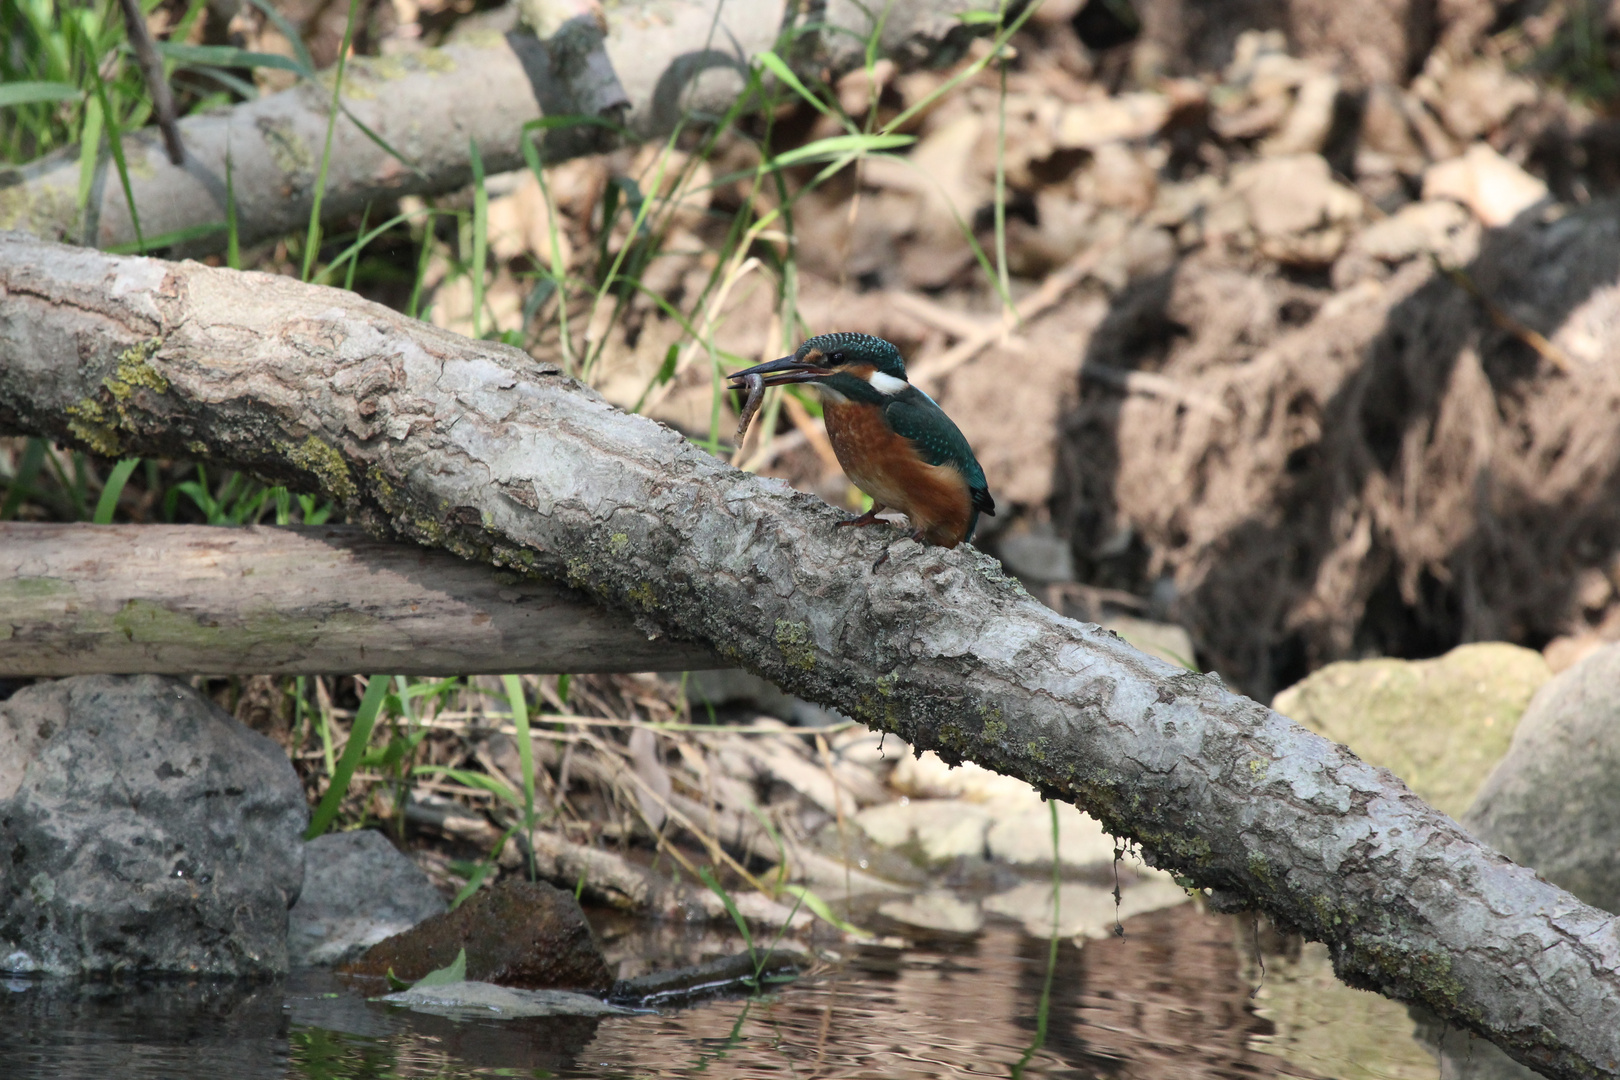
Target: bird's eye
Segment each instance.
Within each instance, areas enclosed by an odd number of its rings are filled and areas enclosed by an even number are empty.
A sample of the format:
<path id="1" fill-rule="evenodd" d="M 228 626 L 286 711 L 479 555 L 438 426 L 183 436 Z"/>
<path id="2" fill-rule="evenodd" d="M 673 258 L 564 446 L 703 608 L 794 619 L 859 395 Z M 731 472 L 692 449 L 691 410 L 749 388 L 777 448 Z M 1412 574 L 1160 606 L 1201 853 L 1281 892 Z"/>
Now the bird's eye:
<path id="1" fill-rule="evenodd" d="M 845 359 L 845 355 L 841 352 L 834 352 L 829 358 L 835 366 L 844 363 Z"/>

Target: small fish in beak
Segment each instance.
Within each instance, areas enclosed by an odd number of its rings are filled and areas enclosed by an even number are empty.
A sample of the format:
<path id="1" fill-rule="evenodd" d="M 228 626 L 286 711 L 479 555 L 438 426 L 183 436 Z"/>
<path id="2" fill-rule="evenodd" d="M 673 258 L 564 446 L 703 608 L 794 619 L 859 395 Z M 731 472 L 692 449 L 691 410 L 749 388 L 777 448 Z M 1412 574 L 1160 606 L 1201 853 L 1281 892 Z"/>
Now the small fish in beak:
<path id="1" fill-rule="evenodd" d="M 763 399 L 765 387 L 764 377 L 756 372 L 742 376 L 743 383 L 747 389 L 747 399 L 741 412 L 734 440 L 740 450 L 747 434 L 748 429 Z"/>

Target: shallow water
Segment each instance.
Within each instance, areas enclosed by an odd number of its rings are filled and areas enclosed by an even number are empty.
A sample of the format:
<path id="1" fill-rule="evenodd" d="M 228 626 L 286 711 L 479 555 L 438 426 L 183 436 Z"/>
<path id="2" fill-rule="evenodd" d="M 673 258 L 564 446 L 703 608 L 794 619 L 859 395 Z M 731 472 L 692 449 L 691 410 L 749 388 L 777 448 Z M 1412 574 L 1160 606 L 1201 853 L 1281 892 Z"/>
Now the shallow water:
<path id="1" fill-rule="evenodd" d="M 1320 963 L 1294 945 L 1273 956 L 1257 997 L 1250 920 L 1208 915 L 1189 904 L 1127 920 L 1125 937 L 1059 946 L 1052 974 L 1044 1042 L 1037 1047 L 1037 1016 L 1047 978 L 1049 946 L 1010 923 L 991 923 L 976 939 L 909 948 L 852 950 L 843 963 L 785 985 L 760 1000 L 718 999 L 653 1014 L 608 1018 L 456 1023 L 371 1003 L 327 973 L 304 973 L 257 987 L 182 982 L 114 990 L 84 986 L 67 991 L 22 979 L 0 984 L 0 1077 L 15 1080 L 74 1077 L 165 1078 L 446 1078 L 498 1076 L 903 1078 L 989 1076 L 1064 1077 L 1333 1077 L 1414 1080 L 1438 1076 L 1434 1060 L 1411 1040 L 1412 1025 L 1399 1006 L 1322 981 Z"/>

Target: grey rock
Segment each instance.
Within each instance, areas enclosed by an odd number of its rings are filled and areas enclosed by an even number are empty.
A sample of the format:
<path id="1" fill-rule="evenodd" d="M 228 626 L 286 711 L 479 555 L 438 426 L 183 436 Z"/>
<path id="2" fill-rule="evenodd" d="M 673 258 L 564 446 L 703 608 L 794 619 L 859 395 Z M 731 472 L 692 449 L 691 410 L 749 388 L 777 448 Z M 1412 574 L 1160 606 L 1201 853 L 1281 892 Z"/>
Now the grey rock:
<path id="1" fill-rule="evenodd" d="M 287 914 L 304 880 L 302 830 L 309 816 L 301 784 L 280 747 L 248 729 L 184 683 L 153 676 L 126 677 L 79 676 L 26 687 L 0 707 L 0 970 L 58 975 L 113 971 L 241 975 L 276 973 L 287 969 Z"/>
<path id="2" fill-rule="evenodd" d="M 355 958 L 372 945 L 447 909 L 446 901 L 419 867 L 374 829 L 322 835 L 305 846 L 305 875 L 302 893 L 289 914 L 289 960 L 293 967 L 333 965 Z"/>
<path id="3" fill-rule="evenodd" d="M 1620 775 L 1620 644 L 1600 649 L 1540 687 L 1519 722 L 1506 755 L 1489 774 L 1463 820 L 1464 825 L 1509 856 L 1594 906 L 1620 914 L 1620 787 L 1614 779 Z"/>
<path id="4" fill-rule="evenodd" d="M 1040 582 L 1065 582 L 1074 580 L 1075 570 L 1072 550 L 1069 540 L 1058 535 L 1049 523 L 1039 523 L 1025 530 L 1004 534 L 997 539 L 997 551 L 1005 567 L 1019 577 Z"/>
<path id="5" fill-rule="evenodd" d="M 613 1005 L 583 994 L 557 990 L 528 990 L 504 987 L 482 981 L 462 981 L 411 989 L 386 995 L 375 1000 L 408 1007 L 413 1011 L 456 1019 L 510 1019 L 551 1016 L 579 1016 L 589 1017 L 630 1014 L 633 1010 Z"/>

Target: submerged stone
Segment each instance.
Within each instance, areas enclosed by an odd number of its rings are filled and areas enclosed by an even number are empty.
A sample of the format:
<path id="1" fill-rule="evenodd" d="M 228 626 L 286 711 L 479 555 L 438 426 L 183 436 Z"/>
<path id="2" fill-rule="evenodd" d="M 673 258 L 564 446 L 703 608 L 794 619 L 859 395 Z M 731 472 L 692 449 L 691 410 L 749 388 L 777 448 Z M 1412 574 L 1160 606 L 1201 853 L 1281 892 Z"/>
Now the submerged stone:
<path id="1" fill-rule="evenodd" d="M 630 1014 L 633 1010 L 610 1004 L 588 995 L 560 990 L 524 990 L 473 980 L 410 989 L 380 997 L 376 1000 L 406 1007 L 416 1012 L 456 1019 L 515 1019 L 532 1017 L 575 1016 L 591 1017 Z"/>
<path id="2" fill-rule="evenodd" d="M 466 950 L 466 973 L 470 980 L 530 989 L 553 988 L 598 992 L 609 989 L 614 981 L 575 897 L 547 883 L 507 880 L 476 894 L 460 908 L 425 920 L 411 929 L 380 942 L 343 970 L 354 975 L 383 976 L 391 970 L 397 978 L 411 983 L 453 963 L 462 949 Z"/>

